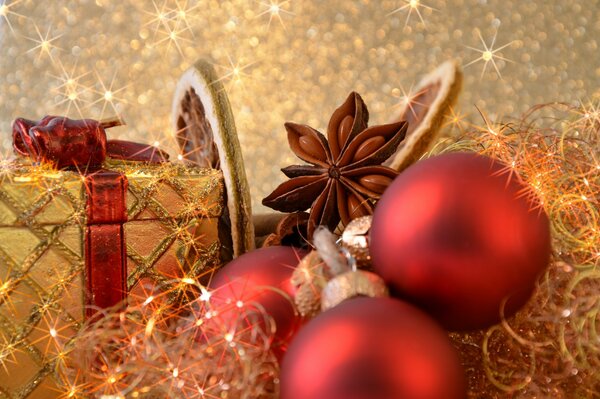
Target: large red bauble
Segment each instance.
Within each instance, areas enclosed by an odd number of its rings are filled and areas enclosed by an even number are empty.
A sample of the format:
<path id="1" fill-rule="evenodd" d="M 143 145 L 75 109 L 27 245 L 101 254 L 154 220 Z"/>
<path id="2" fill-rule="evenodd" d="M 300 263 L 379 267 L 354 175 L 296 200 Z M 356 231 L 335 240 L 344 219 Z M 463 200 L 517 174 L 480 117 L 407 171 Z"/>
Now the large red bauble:
<path id="1" fill-rule="evenodd" d="M 238 317 L 241 311 L 239 307 L 250 306 L 265 312 L 271 317 L 275 324 L 276 330 L 272 347 L 276 355 L 281 356 L 292 336 L 302 324 L 302 319 L 295 310 L 293 300 L 295 293 L 295 289 L 291 282 L 292 273 L 300 260 L 307 252 L 297 248 L 273 246 L 249 252 L 235 259 L 222 268 L 214 277 L 209 286 L 212 291 L 210 303 L 217 312 L 220 323 L 228 324 L 227 319 L 234 319 Z"/>
<path id="2" fill-rule="evenodd" d="M 499 322 L 502 308 L 506 317 L 515 313 L 530 297 L 537 278 L 548 264 L 551 246 L 548 218 L 527 188 L 509 167 L 496 160 L 472 153 L 452 153 L 431 158 L 417 163 L 398 176 L 383 195 L 374 212 L 370 238 L 370 249 L 374 268 L 389 285 L 394 294 L 421 306 L 452 330 L 464 330 L 482 328 Z"/>
<path id="3" fill-rule="evenodd" d="M 466 384 L 460 361 L 445 332 L 428 315 L 408 304 L 392 298 L 363 298 L 351 299 L 319 315 L 302 328 L 291 344 L 283 360 L 280 379 L 281 399 L 462 399 L 466 397 Z"/>

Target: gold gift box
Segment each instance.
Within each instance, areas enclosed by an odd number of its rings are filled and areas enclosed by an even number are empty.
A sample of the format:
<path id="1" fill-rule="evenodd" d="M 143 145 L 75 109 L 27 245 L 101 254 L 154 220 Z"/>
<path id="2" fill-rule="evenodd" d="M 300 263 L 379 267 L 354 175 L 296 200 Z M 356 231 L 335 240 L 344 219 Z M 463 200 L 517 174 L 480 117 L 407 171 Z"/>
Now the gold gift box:
<path id="1" fill-rule="evenodd" d="M 55 366 L 62 360 L 64 346 L 76 333 L 83 323 L 86 313 L 86 269 L 85 248 L 87 191 L 84 177 L 76 172 L 51 170 L 44 166 L 6 164 L 0 170 L 0 399 L 47 399 L 70 396 L 60 384 Z M 187 167 L 171 164 L 146 164 L 110 161 L 104 167 L 123 174 L 128 182 L 125 197 L 127 220 L 123 225 L 127 260 L 126 281 L 129 302 L 139 303 L 158 289 L 173 300 L 181 300 L 181 292 L 177 289 L 185 279 L 195 279 L 215 269 L 229 254 L 218 236 L 225 205 L 222 173 L 217 170 Z"/>

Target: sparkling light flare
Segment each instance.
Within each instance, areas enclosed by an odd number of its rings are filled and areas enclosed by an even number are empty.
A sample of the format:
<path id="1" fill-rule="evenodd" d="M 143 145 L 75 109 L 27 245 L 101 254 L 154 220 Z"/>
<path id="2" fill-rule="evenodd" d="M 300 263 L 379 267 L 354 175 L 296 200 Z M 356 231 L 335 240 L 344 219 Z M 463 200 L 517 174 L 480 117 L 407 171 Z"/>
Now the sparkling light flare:
<path id="1" fill-rule="evenodd" d="M 15 34 L 11 21 L 9 17 L 11 16 L 20 17 L 26 17 L 23 15 L 16 12 L 12 9 L 24 0 L 18 0 L 8 3 L 9 0 L 2 0 L 0 3 L 0 18 L 4 20 L 10 29 L 11 33 Z"/>
<path id="2" fill-rule="evenodd" d="M 267 29 L 270 29 L 273 20 L 276 19 L 285 30 L 287 29 L 285 25 L 283 20 L 282 15 L 288 15 L 292 16 L 296 14 L 284 8 L 290 3 L 290 0 L 281 1 L 272 0 L 268 2 L 258 1 L 264 10 L 255 16 L 258 18 L 263 16 L 268 15 L 269 17 L 267 25 Z"/>
<path id="3" fill-rule="evenodd" d="M 106 108 L 111 108 L 111 114 L 121 114 L 120 106 L 129 102 L 123 97 L 120 95 L 125 93 L 130 84 L 122 86 L 117 86 L 116 80 L 117 72 L 115 70 L 109 83 L 105 83 L 97 71 L 96 74 L 97 80 L 94 87 L 89 88 L 97 96 L 96 100 L 90 103 L 87 107 L 92 107 L 97 104 L 101 104 L 102 106 L 98 119 L 101 119 L 105 117 Z"/>
<path id="4" fill-rule="evenodd" d="M 426 10 L 435 11 L 439 11 L 432 7 L 425 4 L 420 0 L 402 0 L 405 4 L 388 13 L 388 16 L 401 12 L 407 12 L 405 23 L 405 27 L 409 24 L 411 16 L 413 12 L 417 15 L 421 23 L 425 26 L 426 24 L 422 14 L 421 9 Z"/>
<path id="5" fill-rule="evenodd" d="M 71 108 L 74 107 L 77 111 L 79 118 L 84 119 L 86 115 L 82 111 L 82 105 L 86 105 L 87 101 L 84 95 L 91 90 L 87 85 L 83 84 L 82 80 L 92 73 L 90 71 L 79 73 L 77 73 L 77 66 L 76 62 L 71 68 L 69 72 L 60 60 L 57 63 L 60 69 L 60 75 L 49 75 L 58 82 L 58 86 L 53 88 L 53 92 L 57 94 L 58 98 L 54 105 L 59 106 L 66 104 L 65 115 L 69 115 Z"/>
<path id="6" fill-rule="evenodd" d="M 253 62 L 245 63 L 241 60 L 234 60 L 229 53 L 227 56 L 227 65 L 214 64 L 217 69 L 221 71 L 218 81 L 223 82 L 228 82 L 227 89 L 229 92 L 235 88 L 240 88 L 245 91 L 245 82 L 253 77 L 246 71 L 258 62 Z"/>
<path id="7" fill-rule="evenodd" d="M 501 55 L 500 51 L 512 45 L 516 41 L 512 41 L 499 47 L 494 48 L 499 30 L 496 30 L 489 46 L 481 35 L 481 31 L 477 29 L 477 33 L 482 45 L 482 48 L 477 48 L 469 46 L 465 46 L 466 48 L 480 53 L 481 54 L 477 59 L 473 60 L 464 66 L 466 68 L 481 61 L 484 63 L 480 77 L 482 79 L 487 69 L 489 63 L 491 63 L 498 77 L 502 80 L 502 76 L 499 68 L 497 64 L 497 60 L 513 63 L 513 61 Z"/>
<path id="8" fill-rule="evenodd" d="M 60 38 L 64 34 L 54 35 L 51 32 L 52 27 L 48 27 L 48 28 L 45 34 L 42 34 L 37 24 L 34 23 L 33 26 L 38 37 L 25 37 L 36 45 L 28 50 L 27 53 L 33 52 L 37 54 L 36 60 L 40 60 L 43 55 L 47 55 L 53 63 L 55 61 L 52 52 L 54 49 L 59 50 L 63 50 L 56 46 L 53 42 Z"/>
<path id="9" fill-rule="evenodd" d="M 190 43 L 195 37 L 193 29 L 199 17 L 196 13 L 201 7 L 201 3 L 190 6 L 188 0 L 175 2 L 175 6 L 169 6 L 170 1 L 164 0 L 161 5 L 157 4 L 156 0 L 152 0 L 153 11 L 146 11 L 144 12 L 152 17 L 144 26 L 152 26 L 153 33 L 152 34 L 153 41 L 152 46 L 159 46 L 165 43 L 167 53 L 172 47 L 176 48 L 179 54 L 183 56 L 183 50 L 181 45 L 185 42 Z"/>

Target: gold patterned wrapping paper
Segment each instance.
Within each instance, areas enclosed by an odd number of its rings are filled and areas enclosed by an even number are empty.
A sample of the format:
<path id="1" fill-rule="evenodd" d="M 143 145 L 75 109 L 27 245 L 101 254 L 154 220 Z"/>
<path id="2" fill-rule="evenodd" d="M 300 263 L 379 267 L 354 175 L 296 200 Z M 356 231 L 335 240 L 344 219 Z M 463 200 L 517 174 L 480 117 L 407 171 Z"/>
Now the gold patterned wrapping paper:
<path id="1" fill-rule="evenodd" d="M 85 262 L 86 188 L 82 176 L 73 172 L 56 172 L 44 167 L 5 164 L 0 170 L 0 398 L 50 399 L 62 395 L 56 384 L 55 368 L 64 356 L 64 346 L 82 325 L 85 315 Z M 180 282 L 200 277 L 218 266 L 225 255 L 219 237 L 219 226 L 224 207 L 224 190 L 221 171 L 186 167 L 171 164 L 151 165 L 112 162 L 105 167 L 125 174 L 128 181 L 126 200 L 128 220 L 124 225 L 127 260 L 127 285 L 130 303 L 140 303 L 158 290 L 167 294 L 168 301 L 180 300 L 187 287 Z"/>

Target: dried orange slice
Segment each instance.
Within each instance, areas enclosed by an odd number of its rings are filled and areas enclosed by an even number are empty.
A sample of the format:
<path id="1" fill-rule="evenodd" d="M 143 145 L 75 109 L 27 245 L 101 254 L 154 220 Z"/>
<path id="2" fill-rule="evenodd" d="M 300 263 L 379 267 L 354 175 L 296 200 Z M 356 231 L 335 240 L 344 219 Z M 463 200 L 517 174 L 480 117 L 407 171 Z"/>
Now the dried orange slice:
<path id="1" fill-rule="evenodd" d="M 240 145 L 236 130 L 234 118 L 226 92 L 212 64 L 205 60 L 201 59 L 181 76 L 176 88 L 172 108 L 172 124 L 177 136 L 183 156 L 186 160 L 199 166 L 223 170 L 227 204 L 221 231 L 230 231 L 230 237 L 222 237 L 222 244 L 236 257 L 254 248 L 254 228 L 252 222 L 251 199 Z"/>
<path id="2" fill-rule="evenodd" d="M 457 63 L 452 60 L 444 63 L 423 78 L 416 87 L 413 94 L 395 117 L 389 122 L 396 122 L 404 120 L 409 122 L 406 137 L 397 150 L 384 164 L 401 172 L 420 158 L 428 149 L 436 137 L 442 125 L 444 117 L 455 103 L 461 88 L 462 80 L 462 73 Z"/>

